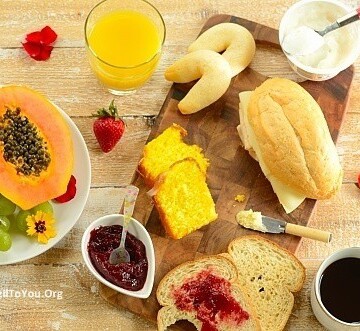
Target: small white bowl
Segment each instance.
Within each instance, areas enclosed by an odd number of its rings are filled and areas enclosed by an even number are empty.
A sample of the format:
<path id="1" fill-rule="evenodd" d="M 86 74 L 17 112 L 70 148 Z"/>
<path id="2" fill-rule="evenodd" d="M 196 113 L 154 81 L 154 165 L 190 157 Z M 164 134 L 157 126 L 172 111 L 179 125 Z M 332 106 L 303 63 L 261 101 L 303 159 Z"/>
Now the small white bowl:
<path id="1" fill-rule="evenodd" d="M 360 247 L 352 247 L 348 248 L 342 249 L 334 253 L 325 259 L 320 266 L 317 272 L 312 285 L 311 290 L 311 303 L 312 309 L 316 317 L 321 324 L 327 329 L 331 331 L 360 331 L 360 323 L 349 323 L 342 321 L 338 319 L 328 312 L 328 311 L 321 301 L 320 286 L 321 278 L 325 270 L 328 266 L 336 261 L 346 258 L 354 257 L 355 258 L 360 258 Z"/>
<path id="2" fill-rule="evenodd" d="M 90 238 L 90 234 L 92 230 L 100 226 L 123 225 L 124 218 L 122 214 L 113 214 L 111 215 L 107 215 L 100 218 L 91 223 L 85 231 L 83 235 L 81 245 L 82 255 L 86 265 L 92 274 L 102 283 L 120 293 L 139 298 L 147 298 L 150 296 L 153 286 L 155 270 L 155 257 L 153 244 L 148 232 L 142 224 L 132 217 L 128 232 L 144 243 L 148 262 L 148 269 L 147 276 L 143 289 L 136 291 L 132 291 L 124 289 L 104 279 L 102 275 L 100 275 L 91 262 L 88 252 L 88 243 Z"/>
<path id="3" fill-rule="evenodd" d="M 335 66 L 323 68 L 318 68 L 307 65 L 301 62 L 296 56 L 289 54 L 283 50 L 284 54 L 285 54 L 292 69 L 299 75 L 304 78 L 315 81 L 321 81 L 329 79 L 335 76 L 340 72 L 347 68 L 355 62 L 360 53 L 360 25 L 356 22 L 348 25 L 340 29 L 348 29 L 352 40 L 350 53 L 344 54 L 344 59 Z M 339 16 L 343 16 L 347 13 L 351 12 L 353 9 L 342 2 L 337 0 L 300 0 L 290 7 L 286 12 L 281 20 L 279 28 L 279 40 L 281 45 L 286 34 L 297 21 L 296 15 L 300 12 L 304 12 L 306 17 L 311 14 L 315 10 L 312 6 L 320 4 L 323 6 L 326 5 L 326 9 L 330 5 L 338 7 Z"/>

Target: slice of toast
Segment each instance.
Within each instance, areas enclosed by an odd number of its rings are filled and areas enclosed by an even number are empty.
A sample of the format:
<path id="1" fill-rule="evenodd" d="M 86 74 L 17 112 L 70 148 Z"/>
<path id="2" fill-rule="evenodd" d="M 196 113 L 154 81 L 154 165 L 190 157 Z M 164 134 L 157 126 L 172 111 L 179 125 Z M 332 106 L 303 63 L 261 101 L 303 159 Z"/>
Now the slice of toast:
<path id="1" fill-rule="evenodd" d="M 187 134 L 186 130 L 177 124 L 173 124 L 169 127 L 157 137 L 145 145 L 143 152 L 143 156 L 139 163 L 138 170 L 144 179 L 145 182 L 148 187 L 152 187 L 160 174 L 168 170 L 173 163 L 188 157 L 195 158 L 204 174 L 209 166 L 209 161 L 204 156 L 201 148 L 196 145 L 189 145 L 184 142 L 183 139 Z"/>
<path id="2" fill-rule="evenodd" d="M 154 189 L 155 194 L 153 198 L 155 206 L 158 210 L 161 221 L 167 234 L 174 239 L 179 239 L 190 233 L 215 220 L 217 216 L 215 205 L 208 187 L 206 183 L 206 176 L 202 171 L 196 160 L 191 158 L 186 158 L 173 164 L 170 168 L 159 177 Z"/>
<path id="3" fill-rule="evenodd" d="M 234 240 L 229 244 L 228 251 L 237 268 L 239 281 L 243 287 L 247 288 L 249 294 L 261 324 L 261 330 L 266 331 L 278 331 L 283 330 L 291 313 L 294 302 L 294 297 L 292 292 L 297 292 L 302 288 L 305 278 L 305 268 L 297 258 L 290 252 L 281 247 L 275 243 L 258 236 L 243 236 Z"/>
<path id="4" fill-rule="evenodd" d="M 159 310 L 157 318 L 159 331 L 164 331 L 169 326 L 180 320 L 187 320 L 195 325 L 198 330 L 237 331 L 235 330 L 253 331 L 260 330 L 259 323 L 254 310 L 248 296 L 245 291 L 237 281 L 237 273 L 236 268 L 232 261 L 219 255 L 202 258 L 184 263 L 171 270 L 160 282 L 156 293 L 158 301 L 163 307 Z"/>

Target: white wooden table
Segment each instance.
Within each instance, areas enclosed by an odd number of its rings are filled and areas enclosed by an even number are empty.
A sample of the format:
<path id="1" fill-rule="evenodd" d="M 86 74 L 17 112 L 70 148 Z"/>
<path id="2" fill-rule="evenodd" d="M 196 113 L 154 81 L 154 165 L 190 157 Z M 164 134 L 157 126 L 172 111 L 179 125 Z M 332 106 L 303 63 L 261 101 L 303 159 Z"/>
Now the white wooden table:
<path id="1" fill-rule="evenodd" d="M 24 84 L 42 92 L 69 114 L 82 133 L 88 146 L 92 164 L 92 181 L 89 199 L 77 224 L 58 245 L 38 257 L 14 265 L 0 266 L 0 293 L 9 290 L 40 291 L 55 294 L 55 297 L 39 299 L 29 298 L 0 298 L 0 330 L 155 330 L 157 326 L 127 311 L 110 306 L 99 294 L 99 285 L 84 266 L 80 249 L 81 236 L 87 225 L 97 217 L 119 211 L 123 197 L 123 187 L 129 183 L 135 170 L 144 144 L 150 131 L 150 123 L 159 111 L 170 85 L 163 77 L 164 69 L 183 54 L 190 42 L 194 40 L 206 20 L 212 15 L 222 13 L 239 16 L 277 29 L 283 13 L 295 0 L 267 0 L 250 2 L 245 0 L 151 0 L 163 15 L 168 30 L 162 58 L 158 69 L 150 81 L 136 94 L 116 99 L 121 114 L 127 122 L 126 134 L 113 152 L 106 154 L 102 153 L 93 135 L 91 113 L 100 107 L 107 106 L 113 97 L 99 86 L 88 65 L 84 47 L 83 28 L 86 15 L 98 0 L 64 0 L 50 1 L 28 0 L 0 0 L 0 84 Z M 331 200 L 319 202 L 309 225 L 334 232 L 334 240 L 330 245 L 303 239 L 297 254 L 307 269 L 307 278 L 304 289 L 296 297 L 295 307 L 286 330 L 323 330 L 312 314 L 309 300 L 310 286 L 315 272 L 323 258 L 339 248 L 356 245 L 360 247 L 360 191 L 354 184 L 360 169 L 360 62 L 357 60 L 350 104 L 338 142 L 338 150 L 345 173 L 343 185 L 340 193 Z M 21 43 L 27 33 L 40 29 L 49 24 L 58 34 L 58 41 L 49 61 L 37 62 L 29 58 L 22 49 Z M 252 67 L 265 75 L 295 78 L 281 52 L 258 46 Z M 358 1 L 350 0 L 346 3 L 356 6 Z"/>

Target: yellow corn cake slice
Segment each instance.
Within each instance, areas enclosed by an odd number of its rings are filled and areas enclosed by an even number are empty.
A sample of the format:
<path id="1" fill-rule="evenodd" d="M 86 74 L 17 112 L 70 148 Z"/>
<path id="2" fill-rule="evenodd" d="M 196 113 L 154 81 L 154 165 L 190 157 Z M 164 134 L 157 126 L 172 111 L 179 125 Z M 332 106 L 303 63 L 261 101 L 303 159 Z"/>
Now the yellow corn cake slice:
<path id="1" fill-rule="evenodd" d="M 172 165 L 169 170 L 162 174 L 157 181 L 154 198 L 154 202 L 160 216 L 161 221 L 168 235 L 175 239 L 179 239 L 191 233 L 215 220 L 217 216 L 214 202 L 206 182 L 206 174 L 202 171 L 200 166 L 195 159 L 190 158 L 186 158 L 177 162 Z"/>
<path id="2" fill-rule="evenodd" d="M 143 177 L 147 186 L 152 187 L 160 174 L 168 170 L 173 163 L 188 157 L 194 158 L 198 163 L 202 171 L 206 173 L 209 163 L 207 159 L 205 158 L 201 148 L 196 145 L 189 145 L 183 142 L 183 138 L 187 135 L 187 131 L 177 124 L 173 124 L 157 137 L 144 146 L 143 157 L 139 163 L 138 170 Z"/>

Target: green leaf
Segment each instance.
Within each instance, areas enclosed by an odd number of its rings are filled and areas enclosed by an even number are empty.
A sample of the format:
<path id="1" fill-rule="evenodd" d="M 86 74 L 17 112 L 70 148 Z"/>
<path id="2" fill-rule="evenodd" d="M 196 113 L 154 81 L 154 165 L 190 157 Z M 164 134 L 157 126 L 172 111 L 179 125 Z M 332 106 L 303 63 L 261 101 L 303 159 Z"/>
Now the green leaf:
<path id="1" fill-rule="evenodd" d="M 115 104 L 115 100 L 113 99 L 110 104 L 108 108 L 109 109 L 104 108 L 100 108 L 97 112 L 98 113 L 94 113 L 91 115 L 99 118 L 104 117 L 112 117 L 115 119 L 116 119 L 120 118 L 118 114 L 117 106 Z"/>

